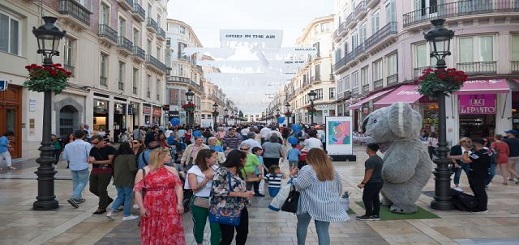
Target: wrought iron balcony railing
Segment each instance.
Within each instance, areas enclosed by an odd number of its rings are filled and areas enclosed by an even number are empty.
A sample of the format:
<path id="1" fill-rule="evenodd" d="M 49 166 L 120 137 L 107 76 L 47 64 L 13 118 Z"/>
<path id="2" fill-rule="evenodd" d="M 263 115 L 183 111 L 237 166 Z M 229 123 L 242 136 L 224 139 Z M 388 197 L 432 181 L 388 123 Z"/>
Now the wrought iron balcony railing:
<path id="1" fill-rule="evenodd" d="M 515 74 L 519 74 L 519 61 L 511 61 L 511 73 Z"/>
<path id="2" fill-rule="evenodd" d="M 156 68 L 157 69 L 166 73 L 167 68 L 168 67 L 159 60 L 151 55 L 147 54 L 149 55 L 146 55 L 146 63 L 150 64 Z"/>
<path id="3" fill-rule="evenodd" d="M 122 36 L 119 36 L 118 45 L 118 47 L 125 50 L 129 53 L 131 53 L 132 52 L 133 42 L 126 38 Z"/>
<path id="4" fill-rule="evenodd" d="M 118 43 L 117 37 L 117 31 L 116 31 L 106 24 L 100 24 L 99 27 L 99 34 L 98 32 L 99 37 L 106 38 L 114 43 Z"/>
<path id="5" fill-rule="evenodd" d="M 471 62 L 457 63 L 457 69 L 460 70 L 464 71 L 466 74 L 471 75 L 482 75 L 493 74 L 497 74 L 497 61 L 490 61 L 486 62 Z"/>
<path id="6" fill-rule="evenodd" d="M 134 18 L 135 19 L 141 22 L 145 20 L 145 10 L 137 3 L 135 3 L 133 4 L 132 15 Z"/>
<path id="7" fill-rule="evenodd" d="M 146 59 L 145 58 L 145 51 L 141 48 L 139 47 L 134 45 L 132 48 L 132 55 L 133 55 L 141 59 L 142 60 Z"/>
<path id="8" fill-rule="evenodd" d="M 90 25 L 90 15 L 93 13 L 79 3 L 73 0 L 60 0 L 59 11 L 60 14 L 65 15 L 69 15 L 71 16 L 85 25 L 88 26 Z"/>

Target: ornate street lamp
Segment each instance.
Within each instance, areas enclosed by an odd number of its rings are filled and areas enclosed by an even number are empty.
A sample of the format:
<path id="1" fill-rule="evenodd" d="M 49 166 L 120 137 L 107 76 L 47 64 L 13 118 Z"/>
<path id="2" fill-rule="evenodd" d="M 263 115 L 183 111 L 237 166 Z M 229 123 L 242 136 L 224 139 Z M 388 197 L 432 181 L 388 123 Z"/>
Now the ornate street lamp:
<path id="1" fill-rule="evenodd" d="M 224 122 L 225 126 L 227 126 L 229 114 L 228 116 L 228 110 L 226 107 L 224 110 Z"/>
<path id="2" fill-rule="evenodd" d="M 268 108 L 266 108 L 265 113 L 265 126 L 269 125 L 268 124 L 268 119 L 269 115 Z"/>
<path id="3" fill-rule="evenodd" d="M 276 110 L 276 116 L 275 114 L 276 118 L 278 118 L 280 117 L 280 110 L 278 107 Z"/>
<path id="4" fill-rule="evenodd" d="M 434 199 L 431 203 L 431 208 L 439 210 L 449 210 L 453 209 L 450 190 L 451 172 L 448 166 L 450 161 L 447 156 L 449 151 L 446 140 L 446 119 L 445 92 L 438 91 L 437 95 L 439 112 L 439 122 L 438 153 L 439 157 L 434 161 L 437 165 L 434 172 L 435 178 L 435 194 Z M 433 27 L 431 30 L 424 34 L 425 39 L 430 43 L 431 51 L 430 56 L 436 58 L 437 61 L 436 66 L 437 69 L 445 69 L 446 67 L 445 57 L 451 54 L 450 49 L 450 41 L 454 35 L 454 31 L 443 28 L 444 19 L 431 20 Z"/>
<path id="5" fill-rule="evenodd" d="M 33 210 L 53 210 L 59 208 L 59 205 L 54 194 L 54 176 L 56 172 L 53 163 L 57 162 L 53 155 L 54 148 L 51 145 L 51 123 L 52 113 L 51 109 L 52 101 L 52 90 L 44 90 L 44 99 L 42 143 L 40 149 L 40 157 L 35 161 L 40 165 L 35 173 L 38 177 L 38 195 L 33 205 Z M 43 66 L 53 66 L 52 56 L 59 56 L 59 42 L 64 36 L 66 32 L 60 30 L 55 24 L 57 18 L 53 17 L 42 17 L 45 23 L 41 26 L 37 28 L 33 27 L 33 33 L 38 42 L 38 54 L 43 54 Z"/>
<path id="6" fill-rule="evenodd" d="M 314 105 L 314 101 L 317 94 L 314 90 L 310 90 L 310 92 L 308 94 L 310 101 L 311 104 L 310 107 L 311 110 L 309 114 L 310 114 L 311 118 L 311 125 L 315 124 L 314 123 L 314 116 L 315 110 Z"/>
<path id="7" fill-rule="evenodd" d="M 217 118 L 219 114 L 218 109 L 218 104 L 215 102 L 213 105 L 213 110 L 212 114 L 214 122 L 214 129 L 216 132 L 217 128 Z"/>
<path id="8" fill-rule="evenodd" d="M 194 112 L 194 108 L 193 110 L 186 110 L 187 114 L 187 123 L 188 127 L 192 129 L 193 127 Z M 192 104 L 194 105 L 193 101 L 194 93 L 191 89 L 188 89 L 186 93 L 185 93 L 188 103 L 188 104 Z"/>
<path id="9" fill-rule="evenodd" d="M 290 123 L 290 119 L 292 115 L 292 112 L 290 110 L 290 104 L 287 102 L 286 101 L 285 108 L 286 106 L 286 110 L 285 114 L 287 118 L 287 125 L 291 124 Z"/>

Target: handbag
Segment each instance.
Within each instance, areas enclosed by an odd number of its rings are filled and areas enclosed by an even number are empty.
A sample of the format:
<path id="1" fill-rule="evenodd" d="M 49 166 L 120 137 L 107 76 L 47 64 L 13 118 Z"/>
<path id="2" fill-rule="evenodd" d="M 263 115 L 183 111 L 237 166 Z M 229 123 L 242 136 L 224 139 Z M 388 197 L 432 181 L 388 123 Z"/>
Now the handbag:
<path id="1" fill-rule="evenodd" d="M 209 203 L 209 199 L 196 196 L 195 197 L 193 204 L 193 205 L 203 208 L 209 208 L 210 204 Z"/>
<path id="2" fill-rule="evenodd" d="M 246 176 L 246 182 L 258 182 L 262 179 L 260 178 L 254 173 L 248 173 Z"/>
<path id="3" fill-rule="evenodd" d="M 219 206 L 217 202 L 216 204 L 211 204 L 209 208 L 209 221 L 215 223 L 227 225 L 238 226 L 240 222 L 241 212 L 241 210 L 233 209 L 234 208 L 223 207 Z M 229 190 L 232 190 L 231 181 L 231 177 L 229 173 L 228 176 L 229 186 Z"/>
<path id="4" fill-rule="evenodd" d="M 299 198 L 300 194 L 299 192 L 295 190 L 295 188 L 292 184 L 291 189 L 287 198 L 283 204 L 281 208 L 282 211 L 290 212 L 292 213 L 296 213 L 297 211 Z"/>

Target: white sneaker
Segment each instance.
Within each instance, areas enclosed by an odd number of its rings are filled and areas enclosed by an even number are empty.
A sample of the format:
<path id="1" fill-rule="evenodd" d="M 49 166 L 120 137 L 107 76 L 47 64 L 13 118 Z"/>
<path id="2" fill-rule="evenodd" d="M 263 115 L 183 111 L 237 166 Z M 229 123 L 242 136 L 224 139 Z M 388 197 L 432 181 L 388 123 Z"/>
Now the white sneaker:
<path id="1" fill-rule="evenodd" d="M 455 187 L 454 190 L 456 190 L 460 192 L 463 192 L 463 189 L 459 187 Z"/>
<path id="2" fill-rule="evenodd" d="M 139 208 L 138 204 L 134 204 L 133 207 L 135 209 L 139 209 Z"/>
<path id="3" fill-rule="evenodd" d="M 106 217 L 111 220 L 113 220 L 112 214 L 113 216 L 113 211 L 109 211 L 106 213 Z"/>
<path id="4" fill-rule="evenodd" d="M 139 216 L 133 215 L 129 215 L 131 216 L 126 216 L 122 218 L 123 221 L 127 221 L 134 220 L 139 218 Z"/>

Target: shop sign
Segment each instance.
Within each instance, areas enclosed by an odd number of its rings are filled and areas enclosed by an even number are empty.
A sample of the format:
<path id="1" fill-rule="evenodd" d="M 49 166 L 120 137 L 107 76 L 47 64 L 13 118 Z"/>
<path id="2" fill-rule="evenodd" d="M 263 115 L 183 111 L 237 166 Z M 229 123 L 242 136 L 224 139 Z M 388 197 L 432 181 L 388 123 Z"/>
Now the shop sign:
<path id="1" fill-rule="evenodd" d="M 459 114 L 496 114 L 496 94 L 478 94 L 476 95 L 458 95 L 459 99 Z"/>
<path id="2" fill-rule="evenodd" d="M 143 114 L 148 115 L 152 114 L 151 113 L 151 106 L 143 105 Z"/>
<path id="3" fill-rule="evenodd" d="M 153 110 L 153 116 L 161 116 L 162 112 L 162 109 L 157 107 L 154 107 Z"/>

